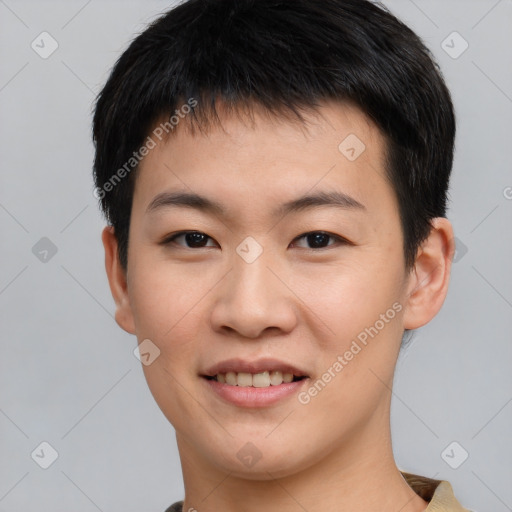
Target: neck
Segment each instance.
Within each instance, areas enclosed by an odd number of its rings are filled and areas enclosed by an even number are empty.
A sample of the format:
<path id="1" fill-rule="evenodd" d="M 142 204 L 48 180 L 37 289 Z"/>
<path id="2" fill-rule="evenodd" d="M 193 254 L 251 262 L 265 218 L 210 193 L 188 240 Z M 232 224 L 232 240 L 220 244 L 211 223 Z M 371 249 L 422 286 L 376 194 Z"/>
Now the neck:
<path id="1" fill-rule="evenodd" d="M 296 512 L 301 509 L 310 512 L 333 510 L 344 512 L 421 512 L 429 505 L 409 487 L 395 464 L 392 452 L 389 421 L 380 422 L 379 429 L 369 428 L 358 432 L 310 465 L 292 474 L 275 478 L 270 469 L 266 473 L 265 479 L 253 479 L 235 476 L 228 470 L 223 471 L 207 462 L 195 449 L 193 443 L 177 433 L 177 439 L 184 479 L 185 493 L 183 512 L 239 512 L 242 502 L 244 512 L 261 512 L 261 510 L 287 512 Z"/>

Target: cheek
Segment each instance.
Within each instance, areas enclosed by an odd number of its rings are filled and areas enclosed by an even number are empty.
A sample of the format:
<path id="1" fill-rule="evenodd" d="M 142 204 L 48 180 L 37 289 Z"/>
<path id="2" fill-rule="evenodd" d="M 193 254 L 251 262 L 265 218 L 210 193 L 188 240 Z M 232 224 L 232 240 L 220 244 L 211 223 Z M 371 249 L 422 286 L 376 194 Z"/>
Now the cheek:
<path id="1" fill-rule="evenodd" d="M 391 309 L 386 319 L 392 318 L 394 325 L 398 324 L 396 307 L 392 309 L 393 304 L 401 299 L 401 290 L 400 286 L 402 275 L 398 266 L 391 266 L 386 258 L 377 259 L 369 250 L 367 256 L 361 252 L 361 257 L 353 259 L 347 263 L 310 267 L 294 280 L 293 288 L 297 295 L 305 298 L 304 315 L 315 315 L 317 325 L 323 325 L 322 332 L 323 336 L 319 338 L 325 349 L 341 349 L 367 327 L 374 325 L 380 319 L 380 315 Z M 390 331 L 391 322 L 387 322 L 385 331 Z"/>
<path id="2" fill-rule="evenodd" d="M 201 339 L 201 335 L 200 298 L 206 292 L 191 285 L 191 277 L 167 266 L 154 264 L 144 265 L 139 262 L 138 272 L 134 272 L 130 292 L 130 296 L 138 341 L 149 339 L 158 347 L 159 355 L 151 364 L 142 366 L 148 386 L 156 402 L 169 421 L 174 425 L 179 425 L 183 418 L 195 417 L 199 413 L 190 395 L 182 389 L 190 389 L 190 372 L 191 364 L 197 356 L 197 340 Z"/>
<path id="3" fill-rule="evenodd" d="M 196 330 L 200 327 L 199 316 L 201 299 L 210 287 L 206 281 L 199 279 L 196 272 L 192 275 L 175 266 L 157 264 L 153 261 L 149 261 L 145 265 L 141 259 L 136 266 L 129 288 L 130 300 L 136 328 L 136 332 L 139 342 L 143 339 L 148 338 L 158 346 L 164 359 L 170 359 L 172 353 L 172 363 L 176 364 L 193 355 L 193 349 L 191 341 L 196 337 Z"/>
<path id="4" fill-rule="evenodd" d="M 334 275 L 329 285 L 323 291 L 309 292 L 308 303 L 329 327 L 329 335 L 316 338 L 321 360 L 317 368 L 322 372 L 307 391 L 312 401 L 308 410 L 318 417 L 324 417 L 326 432 L 340 425 L 355 426 L 367 422 L 389 391 L 385 384 L 390 385 L 400 344 L 403 309 L 397 284 L 399 274 L 388 271 L 385 275 L 369 272 L 366 265 L 357 265 L 340 274 Z M 325 410 L 330 411 L 329 418 L 325 418 Z M 347 421 L 347 411 L 350 411 L 351 419 Z M 313 289 L 310 282 L 305 288 Z M 380 270 L 380 266 L 376 266 L 375 270 Z"/>

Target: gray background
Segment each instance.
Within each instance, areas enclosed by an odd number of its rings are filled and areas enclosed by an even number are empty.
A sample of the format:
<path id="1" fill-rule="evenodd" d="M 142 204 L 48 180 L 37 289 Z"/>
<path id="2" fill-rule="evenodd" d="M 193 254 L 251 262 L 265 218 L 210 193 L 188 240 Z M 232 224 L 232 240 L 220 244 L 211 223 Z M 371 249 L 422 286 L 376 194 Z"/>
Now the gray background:
<path id="1" fill-rule="evenodd" d="M 0 381 L 0 511 L 161 511 L 184 495 L 174 432 L 151 397 L 138 360 L 133 355 L 136 339 L 122 331 L 113 320 L 114 307 L 104 271 L 100 231 L 104 224 L 92 195 L 91 167 L 93 152 L 90 134 L 91 104 L 118 55 L 146 24 L 173 4 L 168 1 L 40 1 L 0 0 L 0 137 L 1 145 L 0 224 L 1 234 L 0 296 L 1 332 Z M 458 251 L 448 296 L 441 312 L 431 323 L 417 331 L 403 351 L 398 364 L 392 412 L 394 450 L 400 469 L 451 481 L 460 502 L 478 512 L 512 510 L 511 470 L 512 380 L 511 364 L 512 298 L 512 198 L 512 1 L 385 0 L 385 4 L 422 37 L 438 59 L 454 98 L 459 122 L 449 215 L 456 231 Z M 58 459 L 47 469 L 42 469 L 30 455 L 45 440 L 58 452 Z M 30 46 L 46 30 L 60 45 L 53 54 L 44 60 Z M 58 252 L 44 256 L 45 241 L 33 248 L 43 236 L 51 240 Z M 470 47 L 455 59 L 465 43 L 451 32 L 458 31 Z M 43 449 L 37 462 L 49 462 L 50 451 Z M 462 464 L 464 449 L 470 455 Z"/>

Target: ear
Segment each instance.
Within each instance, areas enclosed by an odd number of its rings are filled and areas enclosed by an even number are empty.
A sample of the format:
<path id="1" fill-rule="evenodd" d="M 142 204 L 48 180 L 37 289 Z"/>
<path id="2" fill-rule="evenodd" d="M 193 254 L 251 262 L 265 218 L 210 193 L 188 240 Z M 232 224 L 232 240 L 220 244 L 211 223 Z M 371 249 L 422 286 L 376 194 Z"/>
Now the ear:
<path id="1" fill-rule="evenodd" d="M 404 329 L 416 329 L 426 324 L 439 312 L 447 294 L 452 262 L 455 251 L 455 245 L 452 224 L 445 218 L 438 217 L 431 221 L 432 228 L 428 238 L 424 241 L 419 249 L 414 266 L 410 273 L 407 288 L 407 295 L 405 300 Z"/>
<path id="2" fill-rule="evenodd" d="M 127 285 L 126 274 L 120 263 L 118 253 L 118 242 L 112 226 L 106 226 L 102 233 L 102 240 L 105 251 L 105 266 L 111 292 L 116 305 L 115 319 L 120 327 L 129 333 L 135 334 L 135 326 L 127 289 Z"/>

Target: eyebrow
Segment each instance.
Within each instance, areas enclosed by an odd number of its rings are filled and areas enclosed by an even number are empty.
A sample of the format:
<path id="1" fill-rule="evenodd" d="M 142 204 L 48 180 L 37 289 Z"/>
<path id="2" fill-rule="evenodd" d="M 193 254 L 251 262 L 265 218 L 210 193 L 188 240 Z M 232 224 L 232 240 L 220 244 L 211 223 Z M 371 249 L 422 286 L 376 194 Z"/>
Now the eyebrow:
<path id="1" fill-rule="evenodd" d="M 272 211 L 272 215 L 275 217 L 322 207 L 334 207 L 346 210 L 366 210 L 366 207 L 358 201 L 345 193 L 337 191 L 321 191 L 311 194 L 307 194 L 282 204 Z M 146 209 L 146 213 L 152 213 L 158 210 L 171 207 L 180 207 L 191 208 L 222 217 L 226 217 L 226 212 L 224 208 L 220 203 L 194 193 L 184 192 L 163 192 L 154 197 Z"/>

